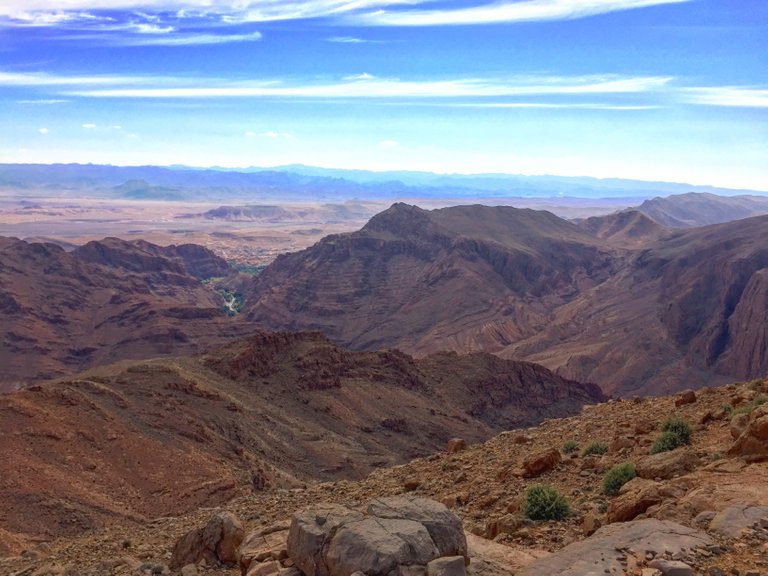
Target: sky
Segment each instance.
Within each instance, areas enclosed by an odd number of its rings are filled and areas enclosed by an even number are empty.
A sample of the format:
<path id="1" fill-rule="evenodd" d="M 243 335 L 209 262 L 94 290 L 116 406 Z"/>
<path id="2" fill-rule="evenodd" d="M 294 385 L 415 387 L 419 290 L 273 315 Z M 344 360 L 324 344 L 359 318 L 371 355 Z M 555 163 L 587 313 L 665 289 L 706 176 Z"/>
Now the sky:
<path id="1" fill-rule="evenodd" d="M 244 167 L 295 164 L 369 170 L 419 170 L 446 173 L 500 173 L 633 178 L 768 191 L 768 0 L 188 0 L 0 0 L 0 163 L 71 163 Z"/>

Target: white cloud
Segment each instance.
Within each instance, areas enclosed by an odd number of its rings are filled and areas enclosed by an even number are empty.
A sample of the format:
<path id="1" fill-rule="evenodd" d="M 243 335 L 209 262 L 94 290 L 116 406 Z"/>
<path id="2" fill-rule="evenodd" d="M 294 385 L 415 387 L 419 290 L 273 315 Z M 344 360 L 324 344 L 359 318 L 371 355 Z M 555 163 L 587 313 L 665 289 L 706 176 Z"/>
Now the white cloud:
<path id="1" fill-rule="evenodd" d="M 96 129 L 97 127 L 95 124 L 91 123 L 84 123 L 86 124 L 82 124 L 82 128 L 87 129 Z"/>
<path id="2" fill-rule="evenodd" d="M 164 81 L 161 79 L 154 77 L 110 76 L 103 75 L 89 76 L 61 76 L 44 73 L 24 73 L 6 72 L 0 71 L 0 86 L 56 86 L 79 85 L 127 85 L 137 83 L 143 84 L 151 82 Z"/>
<path id="3" fill-rule="evenodd" d="M 377 43 L 383 42 L 379 40 L 374 40 L 364 39 L 356 37 L 346 36 L 337 36 L 333 37 L 326 38 L 327 43 L 328 42 L 347 44 L 354 44 Z"/>
<path id="4" fill-rule="evenodd" d="M 688 2 L 692 0 L 523 0 L 488 3 L 484 5 L 455 9 L 411 10 L 396 11 L 378 10 L 364 14 L 357 14 L 352 17 L 357 23 L 376 26 L 422 26 L 482 24 L 575 19 L 613 12 L 659 5 Z"/>
<path id="5" fill-rule="evenodd" d="M 39 131 L 38 132 L 43 135 L 46 135 L 51 131 L 47 128 L 41 128 L 37 130 Z"/>
<path id="6" fill-rule="evenodd" d="M 343 77 L 343 80 L 348 81 L 368 80 L 372 80 L 376 78 L 376 77 L 368 73 L 361 73 L 363 74 L 352 75 Z"/>
<path id="7" fill-rule="evenodd" d="M 39 99 L 35 100 L 17 100 L 16 103 L 19 104 L 44 105 L 50 105 L 64 103 L 68 102 L 68 100 L 62 99 Z"/>
<path id="8" fill-rule="evenodd" d="M 137 32 L 137 33 L 142 34 L 167 34 L 175 31 L 175 28 L 172 26 L 160 26 L 156 24 L 148 23 L 134 23 L 128 26 Z"/>
<path id="9" fill-rule="evenodd" d="M 394 148 L 399 146 L 398 142 L 394 140 L 389 139 L 387 140 L 383 140 L 379 143 L 382 148 Z"/>
<path id="10" fill-rule="evenodd" d="M 424 9 L 397 9 L 403 6 L 430 5 L 431 0 L 1 0 L 0 5 L 0 19 L 6 20 L 6 24 L 53 26 L 100 17 L 99 13 L 105 11 L 130 11 L 138 14 L 148 22 L 157 22 L 171 14 L 178 19 L 216 18 L 226 23 L 261 22 L 311 18 L 350 19 L 362 24 L 393 26 L 416 26 L 510 22 L 540 20 L 573 19 L 618 11 L 691 1 L 687 0 L 486 0 L 484 4 L 469 7 Z"/>
<path id="11" fill-rule="evenodd" d="M 234 83 L 216 83 L 211 80 L 205 81 L 205 86 L 179 86 L 158 85 L 144 88 L 122 87 L 66 91 L 65 94 L 92 97 L 132 98 L 209 98 L 232 97 L 301 97 L 324 98 L 456 98 L 479 97 L 507 97 L 537 95 L 622 94 L 651 92 L 666 89 L 672 77 L 632 77 L 600 76 L 566 77 L 525 77 L 505 79 L 468 78 L 433 81 L 408 81 L 358 76 L 337 83 L 294 85 L 273 81 Z"/>
<path id="12" fill-rule="evenodd" d="M 248 42 L 253 42 L 261 40 L 262 34 L 258 32 L 244 34 L 220 34 L 179 33 L 173 34 L 145 36 L 131 36 L 119 38 L 110 38 L 106 42 L 113 45 L 130 46 L 183 46 L 206 45 Z"/>
<path id="13" fill-rule="evenodd" d="M 684 90 L 684 97 L 689 103 L 713 106 L 742 107 L 757 107 L 759 108 L 768 107 L 768 89 L 762 89 L 735 87 L 700 87 L 698 88 L 691 88 Z"/>
<path id="14" fill-rule="evenodd" d="M 243 134 L 247 137 L 252 138 L 256 136 L 257 135 L 255 132 L 251 131 L 247 131 Z"/>

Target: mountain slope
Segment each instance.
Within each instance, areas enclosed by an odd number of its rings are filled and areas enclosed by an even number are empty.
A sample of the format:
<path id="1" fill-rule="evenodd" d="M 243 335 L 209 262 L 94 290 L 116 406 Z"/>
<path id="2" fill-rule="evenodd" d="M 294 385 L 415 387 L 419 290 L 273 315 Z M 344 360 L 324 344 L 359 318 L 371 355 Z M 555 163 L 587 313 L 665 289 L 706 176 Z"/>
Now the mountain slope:
<path id="1" fill-rule="evenodd" d="M 641 212 L 634 210 L 627 210 L 603 216 L 596 216 L 585 219 L 578 223 L 579 227 L 598 238 L 609 240 L 612 245 L 628 248 L 639 248 L 652 241 L 657 240 L 669 232 L 665 227 L 657 223 Z"/>
<path id="2" fill-rule="evenodd" d="M 602 282 L 613 272 L 614 258 L 601 241 L 549 213 L 503 207 L 468 206 L 429 211 L 397 203 L 388 210 L 376 216 L 359 232 L 328 237 L 305 251 L 281 256 L 256 279 L 246 294 L 248 319 L 271 328 L 320 330 L 337 341 L 362 349 L 397 345 L 417 354 L 446 349 L 496 351 L 523 334 L 542 329 L 550 307 L 566 302 L 584 288 Z"/>
<path id="3" fill-rule="evenodd" d="M 672 228 L 689 228 L 738 220 L 755 216 L 768 214 L 768 197 L 744 195 L 734 196 L 720 196 L 709 193 L 691 193 L 659 197 L 644 201 L 637 209 L 661 225 Z"/>
<path id="4" fill-rule="evenodd" d="M 598 382 L 607 392 L 621 394 L 656 393 L 762 375 L 766 369 L 765 282 L 768 254 L 762 240 L 768 233 L 768 217 L 760 217 L 682 232 L 665 232 L 640 213 L 628 213 L 576 226 L 549 213 L 503 207 L 464 206 L 431 211 L 396 204 L 356 233 L 329 237 L 307 250 L 278 258 L 247 290 L 247 318 L 274 329 L 319 329 L 338 342 L 360 349 L 394 345 L 417 355 L 443 349 L 460 351 L 483 350 L 538 362 L 577 380 Z"/>
<path id="5" fill-rule="evenodd" d="M 142 241 L 128 242 L 112 238 L 89 243 L 69 253 L 54 244 L 31 243 L 5 238 L 0 245 L 0 310 L 4 316 L 0 332 L 0 380 L 8 385 L 28 379 L 49 378 L 121 358 L 140 358 L 200 349 L 227 336 L 240 333 L 222 310 L 223 303 L 220 296 L 199 281 L 203 278 L 232 273 L 227 263 L 206 249 L 191 245 L 160 247 Z"/>
<path id="6" fill-rule="evenodd" d="M 500 430 L 577 412 L 583 404 L 605 399 L 596 386 L 564 380 L 538 365 L 508 361 L 486 354 L 463 356 L 445 353 L 417 360 L 395 351 L 356 353 L 337 348 L 318 334 L 258 333 L 246 340 L 236 341 L 197 357 L 181 357 L 100 367 L 70 379 L 37 386 L 0 397 L 0 474 L 5 480 L 0 487 L 1 528 L 16 535 L 68 535 L 112 523 L 180 513 L 227 500 L 237 494 L 319 480 L 362 477 L 376 467 L 401 463 L 442 448 L 456 434 L 472 441 L 484 440 Z"/>

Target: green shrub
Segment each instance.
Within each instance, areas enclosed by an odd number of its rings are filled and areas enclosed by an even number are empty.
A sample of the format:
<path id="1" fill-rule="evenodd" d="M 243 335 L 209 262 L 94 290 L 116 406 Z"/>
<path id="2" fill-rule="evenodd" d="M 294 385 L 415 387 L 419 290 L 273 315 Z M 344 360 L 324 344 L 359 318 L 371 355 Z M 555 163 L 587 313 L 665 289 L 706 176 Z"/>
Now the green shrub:
<path id="1" fill-rule="evenodd" d="M 532 486 L 527 490 L 523 507 L 523 512 L 525 516 L 533 520 L 559 520 L 564 518 L 570 514 L 570 508 L 568 502 L 562 494 L 553 488 L 549 486 L 541 484 L 537 484 Z"/>
<path id="2" fill-rule="evenodd" d="M 578 446 L 576 442 L 572 440 L 567 440 L 563 445 L 561 450 L 565 454 L 570 454 L 574 453 L 578 450 Z"/>
<path id="3" fill-rule="evenodd" d="M 661 452 L 670 451 L 683 445 L 678 435 L 671 431 L 663 431 L 657 438 L 650 450 L 650 454 L 656 454 Z"/>
<path id="4" fill-rule="evenodd" d="M 605 443 L 597 442 L 592 442 L 584 448 L 582 452 L 582 456 L 593 455 L 591 454 L 601 455 L 607 453 L 608 449 L 607 445 Z"/>
<path id="5" fill-rule="evenodd" d="M 733 406 L 730 404 L 724 404 L 722 407 L 723 411 L 728 415 L 732 414 L 734 410 Z"/>
<path id="6" fill-rule="evenodd" d="M 678 436 L 681 445 L 684 444 L 690 444 L 690 440 L 692 431 L 691 427 L 686 420 L 676 417 L 672 417 L 665 421 L 661 427 L 662 432 L 670 432 Z"/>
<path id="7" fill-rule="evenodd" d="M 636 471 L 633 463 L 629 462 L 616 465 L 609 470 L 605 475 L 603 481 L 603 490 L 604 494 L 611 496 L 617 495 L 621 487 L 636 476 Z"/>
<path id="8" fill-rule="evenodd" d="M 764 380 L 762 379 L 757 379 L 750 382 L 749 383 L 749 388 L 755 391 L 759 391 L 763 389 Z"/>

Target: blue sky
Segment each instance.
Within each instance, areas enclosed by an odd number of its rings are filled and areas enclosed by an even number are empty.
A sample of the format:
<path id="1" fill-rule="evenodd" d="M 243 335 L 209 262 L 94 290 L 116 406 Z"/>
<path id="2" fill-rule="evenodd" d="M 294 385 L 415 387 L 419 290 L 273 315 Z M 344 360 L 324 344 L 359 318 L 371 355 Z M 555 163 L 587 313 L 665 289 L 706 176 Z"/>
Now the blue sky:
<path id="1" fill-rule="evenodd" d="M 294 163 L 330 167 L 381 170 L 405 169 L 464 173 L 493 172 L 630 178 L 684 182 L 768 191 L 768 3 L 764 0 L 392 0 L 1 0 L 0 5 L 0 162 L 62 162 L 214 166 L 271 166 Z"/>

